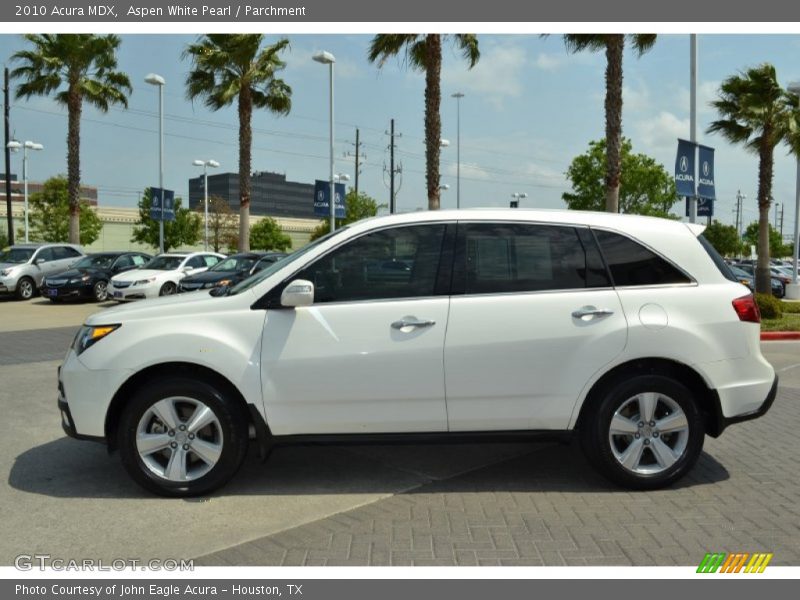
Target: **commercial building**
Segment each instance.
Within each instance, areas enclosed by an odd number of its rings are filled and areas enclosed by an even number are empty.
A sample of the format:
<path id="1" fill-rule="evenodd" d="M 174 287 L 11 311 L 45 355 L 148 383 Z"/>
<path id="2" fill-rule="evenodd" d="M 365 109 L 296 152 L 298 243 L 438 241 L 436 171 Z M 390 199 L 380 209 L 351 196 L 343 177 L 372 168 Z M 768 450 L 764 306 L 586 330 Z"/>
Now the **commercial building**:
<path id="1" fill-rule="evenodd" d="M 314 214 L 313 204 L 314 198 L 314 184 L 287 181 L 285 174 L 262 171 L 253 173 L 251 180 L 251 198 L 250 211 L 251 215 L 289 218 L 312 219 L 320 220 Z M 217 196 L 227 201 L 234 212 L 238 213 L 240 201 L 238 173 L 208 174 L 208 196 Z M 202 205 L 204 198 L 204 176 L 189 179 L 189 207 L 194 209 Z"/>

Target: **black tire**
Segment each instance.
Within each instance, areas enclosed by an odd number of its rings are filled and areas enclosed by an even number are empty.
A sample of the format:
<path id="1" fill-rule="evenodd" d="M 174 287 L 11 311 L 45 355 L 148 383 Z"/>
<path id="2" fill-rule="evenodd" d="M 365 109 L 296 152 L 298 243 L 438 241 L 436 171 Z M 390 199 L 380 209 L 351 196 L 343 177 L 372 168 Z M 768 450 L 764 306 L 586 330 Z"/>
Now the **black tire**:
<path id="1" fill-rule="evenodd" d="M 34 297 L 36 290 L 34 282 L 30 277 L 23 277 L 18 281 L 15 292 L 16 298 L 19 300 L 29 300 Z"/>
<path id="2" fill-rule="evenodd" d="M 123 465 L 134 480 L 144 488 L 156 494 L 171 497 L 187 497 L 207 494 L 225 484 L 239 469 L 245 457 L 248 444 L 248 422 L 245 411 L 239 400 L 220 387 L 205 381 L 183 376 L 169 376 L 151 381 L 136 391 L 123 411 L 118 428 L 118 443 Z M 191 480 L 177 481 L 166 477 L 170 459 L 175 451 L 169 448 L 147 454 L 147 464 L 137 448 L 137 434 L 140 430 L 144 433 L 166 435 L 177 444 L 181 434 L 187 435 L 189 430 L 170 434 L 167 426 L 158 425 L 161 421 L 153 415 L 152 407 L 161 401 L 170 398 L 186 398 L 210 409 L 216 419 L 215 423 L 197 430 L 197 442 L 205 432 L 216 436 L 214 443 L 222 446 L 218 458 L 211 469 Z M 209 466 L 190 450 L 182 455 L 187 457 L 184 463 L 193 468 L 198 467 L 200 472 Z M 175 400 L 179 418 L 185 416 L 184 423 L 190 423 L 191 412 L 180 414 L 187 405 L 184 400 Z M 159 466 L 163 466 L 164 474 L 157 473 Z"/>
<path id="3" fill-rule="evenodd" d="M 177 289 L 176 285 L 172 282 L 167 281 L 163 284 L 159 291 L 159 296 L 173 295 L 177 293 Z"/>
<path id="4" fill-rule="evenodd" d="M 671 485 L 692 469 L 702 451 L 704 440 L 704 418 L 690 390 L 680 382 L 662 375 L 639 375 L 618 380 L 592 401 L 581 421 L 579 436 L 582 448 L 587 460 L 607 478 L 618 485 L 631 489 L 644 490 L 661 488 Z M 635 398 L 645 393 L 656 393 L 656 415 L 651 422 L 656 424 L 671 414 L 675 416 L 684 411 L 686 427 L 679 432 L 659 432 L 657 427 L 652 428 L 637 414 L 624 413 L 642 407 Z M 611 422 L 618 410 L 621 416 L 630 415 L 627 424 L 637 428 L 629 435 L 611 434 Z M 625 467 L 617 456 L 626 456 L 627 444 L 633 449 L 633 441 L 643 450 L 638 454 L 641 458 L 635 469 Z M 677 458 L 671 466 L 662 465 L 656 455 L 656 443 L 660 449 L 666 444 Z"/>
<path id="5" fill-rule="evenodd" d="M 95 301 L 100 302 L 106 301 L 108 298 L 108 290 L 107 288 L 108 282 L 104 280 L 99 280 L 95 282 L 92 288 L 92 294 Z"/>

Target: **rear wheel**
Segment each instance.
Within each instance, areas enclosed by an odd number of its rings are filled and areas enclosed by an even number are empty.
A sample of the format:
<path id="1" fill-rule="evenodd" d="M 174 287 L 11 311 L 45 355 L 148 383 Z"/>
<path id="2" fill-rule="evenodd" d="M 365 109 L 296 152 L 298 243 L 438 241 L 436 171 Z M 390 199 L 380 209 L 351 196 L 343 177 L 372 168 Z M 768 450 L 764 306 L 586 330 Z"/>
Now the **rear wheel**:
<path id="1" fill-rule="evenodd" d="M 640 375 L 618 382 L 597 399 L 582 420 L 580 435 L 581 443 L 587 459 L 606 477 L 617 484 L 634 489 L 654 489 L 670 485 L 685 475 L 694 465 L 702 449 L 704 440 L 704 422 L 691 391 L 681 383 L 668 377 L 659 375 Z"/>
<path id="2" fill-rule="evenodd" d="M 243 407 L 225 391 L 205 381 L 176 376 L 162 378 L 151 382 L 136 392 L 121 416 L 118 433 L 120 452 L 124 466 L 135 481 L 148 490 L 160 495 L 176 497 L 202 495 L 219 488 L 235 474 L 245 457 L 248 441 L 248 423 Z"/>

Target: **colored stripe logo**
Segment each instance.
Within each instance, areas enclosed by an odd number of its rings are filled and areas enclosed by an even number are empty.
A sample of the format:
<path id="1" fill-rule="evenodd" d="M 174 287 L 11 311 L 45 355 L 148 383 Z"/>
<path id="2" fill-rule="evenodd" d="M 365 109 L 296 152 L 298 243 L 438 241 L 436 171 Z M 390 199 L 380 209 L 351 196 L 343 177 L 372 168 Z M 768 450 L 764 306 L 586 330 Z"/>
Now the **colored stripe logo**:
<path id="1" fill-rule="evenodd" d="M 696 570 L 697 573 L 763 573 L 773 556 L 773 553 L 707 553 Z"/>

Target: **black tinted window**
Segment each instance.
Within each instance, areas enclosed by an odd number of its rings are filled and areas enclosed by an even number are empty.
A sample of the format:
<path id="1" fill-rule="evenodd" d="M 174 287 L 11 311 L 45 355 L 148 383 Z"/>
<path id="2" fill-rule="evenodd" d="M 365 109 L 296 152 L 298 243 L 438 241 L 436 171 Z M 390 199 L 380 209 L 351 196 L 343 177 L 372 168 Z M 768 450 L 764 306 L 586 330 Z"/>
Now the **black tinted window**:
<path id="1" fill-rule="evenodd" d="M 306 279 L 315 283 L 315 303 L 432 296 L 434 292 L 445 225 L 424 225 L 389 229 L 362 236 L 325 256 L 295 275 L 292 279 Z"/>
<path id="2" fill-rule="evenodd" d="M 640 244 L 624 236 L 610 232 L 597 230 L 595 233 L 612 276 L 615 286 L 639 286 L 684 283 L 690 283 L 690 279 L 675 267 Z"/>
<path id="3" fill-rule="evenodd" d="M 707 239 L 702 235 L 698 236 L 698 240 L 707 253 L 724 277 L 732 281 L 739 281 L 731 269 Z"/>
<path id="4" fill-rule="evenodd" d="M 131 255 L 121 255 L 116 261 L 113 266 L 118 269 L 127 268 L 125 267 L 133 266 L 133 259 Z"/>
<path id="5" fill-rule="evenodd" d="M 595 257 L 587 261 L 587 251 L 574 228 L 557 226 L 509 223 L 459 224 L 460 269 L 464 269 L 464 292 L 468 294 L 518 292 L 583 288 L 609 285 L 605 271 L 593 245 L 588 250 Z"/>
<path id="6" fill-rule="evenodd" d="M 193 268 L 203 268 L 207 266 L 203 256 L 201 255 L 197 255 L 188 260 L 186 266 Z"/>

